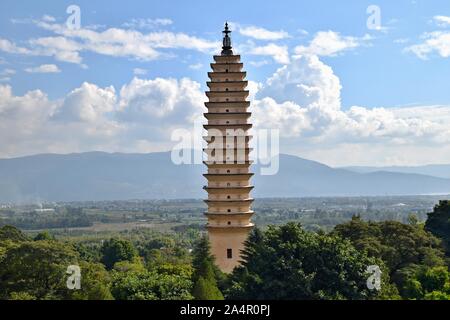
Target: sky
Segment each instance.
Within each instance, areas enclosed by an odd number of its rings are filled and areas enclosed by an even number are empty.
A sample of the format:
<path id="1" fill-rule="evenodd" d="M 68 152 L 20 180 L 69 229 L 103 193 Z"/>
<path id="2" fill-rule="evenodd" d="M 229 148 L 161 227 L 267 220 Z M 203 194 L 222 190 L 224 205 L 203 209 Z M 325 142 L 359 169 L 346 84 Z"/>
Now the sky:
<path id="1" fill-rule="evenodd" d="M 207 75 L 213 55 L 220 52 L 223 24 L 227 20 L 231 26 L 234 51 L 242 56 L 249 83 L 255 129 L 278 129 L 280 133 L 280 151 L 335 166 L 358 165 L 418 165 L 450 162 L 450 7 L 448 1 L 428 0 L 366 1 L 360 0 L 332 1 L 126 1 L 16 1 L 2 0 L 0 4 L 0 159 L 43 153 L 66 153 L 94 151 L 147 153 L 172 149 L 171 133 L 178 128 L 191 129 L 203 116 Z"/>

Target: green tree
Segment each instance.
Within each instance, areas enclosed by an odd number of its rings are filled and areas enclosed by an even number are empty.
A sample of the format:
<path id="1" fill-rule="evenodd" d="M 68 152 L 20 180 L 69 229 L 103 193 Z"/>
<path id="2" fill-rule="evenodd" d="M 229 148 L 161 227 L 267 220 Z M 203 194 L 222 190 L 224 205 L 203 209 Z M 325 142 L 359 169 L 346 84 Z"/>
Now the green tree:
<path id="1" fill-rule="evenodd" d="M 448 271 L 447 267 L 434 267 L 436 268 L 425 269 L 425 271 L 420 272 L 418 277 L 423 287 L 426 292 L 443 291 L 445 286 L 450 280 L 450 275 Z"/>
<path id="2" fill-rule="evenodd" d="M 189 278 L 177 275 L 159 274 L 155 272 L 143 271 L 145 272 L 125 272 L 127 273 L 113 271 L 112 275 L 113 279 L 111 291 L 115 299 L 120 300 L 191 300 L 192 298 L 190 292 L 192 288 L 192 283 Z"/>
<path id="3" fill-rule="evenodd" d="M 145 267 L 142 262 L 140 257 L 135 257 L 134 256 L 133 261 L 120 261 L 115 263 L 113 269 L 120 272 L 141 272 L 145 271 Z"/>
<path id="4" fill-rule="evenodd" d="M 34 237 L 34 241 L 40 241 L 45 240 L 49 241 L 50 240 L 54 240 L 54 237 L 51 236 L 48 231 L 44 231 L 39 233 Z"/>
<path id="5" fill-rule="evenodd" d="M 408 278 L 402 292 L 403 296 L 408 299 L 427 300 L 450 300 L 450 274 L 447 267 L 436 267 L 432 268 L 424 267 L 417 269 L 415 274 Z"/>
<path id="6" fill-rule="evenodd" d="M 390 273 L 390 278 L 394 281 L 398 288 L 404 287 L 406 280 L 421 266 L 425 266 L 432 267 L 445 265 L 444 252 L 440 240 L 438 239 L 418 225 L 409 225 L 394 221 L 372 222 L 366 222 L 358 217 L 353 217 L 351 221 L 336 226 L 332 233 L 346 239 L 350 240 L 355 247 L 361 251 L 365 251 L 370 256 L 382 259 L 388 268 Z"/>
<path id="7" fill-rule="evenodd" d="M 102 262 L 106 267 L 109 270 L 113 268 L 115 263 L 122 261 L 128 261 L 132 262 L 137 255 L 137 251 L 134 247 L 132 243 L 126 240 L 114 238 L 105 241 L 101 249 L 102 255 Z"/>
<path id="8" fill-rule="evenodd" d="M 194 285 L 192 293 L 196 300 L 222 300 L 224 299 L 223 295 L 219 289 L 217 283 L 218 275 L 220 278 L 220 272 L 214 263 L 214 258 L 211 254 L 209 241 L 205 236 L 197 242 L 193 252 L 193 261 L 192 265 L 194 270 L 192 278 Z"/>
<path id="9" fill-rule="evenodd" d="M 450 257 L 450 200 L 444 200 L 439 202 L 439 204 L 435 206 L 433 212 L 428 213 L 428 217 L 425 225 L 425 229 L 429 231 L 438 237 L 442 239 L 446 248 L 446 254 Z"/>
<path id="10" fill-rule="evenodd" d="M 21 231 L 15 227 L 7 225 L 0 228 L 0 241 L 4 241 L 9 240 L 14 242 L 25 241 L 29 240 L 27 236 Z"/>
<path id="11" fill-rule="evenodd" d="M 74 250 L 69 246 L 65 244 L 53 241 L 25 241 L 14 244 L 8 247 L 0 260 L 0 297 L 7 299 L 12 293 L 31 296 L 37 299 L 58 299 L 67 298 L 69 293 L 66 284 L 67 275 L 66 272 L 69 265 L 78 265 L 78 256 Z"/>
<path id="12" fill-rule="evenodd" d="M 111 283 L 111 278 L 109 274 L 106 270 L 103 264 L 97 263 L 92 263 L 84 261 L 81 261 L 79 266 L 81 270 L 81 290 L 72 290 L 70 298 L 76 300 L 112 300 L 113 297 L 110 291 Z"/>
<path id="13" fill-rule="evenodd" d="M 375 298 L 382 294 L 386 296 L 387 292 L 378 293 L 367 288 L 367 267 L 371 265 L 378 265 L 384 270 L 383 262 L 374 258 L 370 258 L 363 252 L 357 251 L 350 242 L 335 236 L 304 231 L 300 224 L 290 223 L 281 227 L 269 226 L 264 233 L 256 229 L 251 235 L 245 245 L 245 249 L 243 253 L 243 265 L 235 270 L 232 275 L 231 286 L 227 293 L 227 297 L 233 299 L 273 299 L 277 300 L 290 299 L 364 299 Z M 388 279 L 385 274 L 382 285 L 383 290 L 392 289 L 388 284 Z M 396 294 L 395 289 L 392 294 Z"/>

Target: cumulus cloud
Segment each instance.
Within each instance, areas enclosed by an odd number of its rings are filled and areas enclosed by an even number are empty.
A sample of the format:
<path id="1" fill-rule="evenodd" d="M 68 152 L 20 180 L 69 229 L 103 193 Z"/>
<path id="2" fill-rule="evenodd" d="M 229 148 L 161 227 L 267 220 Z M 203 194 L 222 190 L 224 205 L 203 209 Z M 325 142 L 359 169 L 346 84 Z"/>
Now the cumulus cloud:
<path id="1" fill-rule="evenodd" d="M 61 72 L 57 65 L 51 64 L 45 64 L 37 67 L 30 68 L 26 68 L 25 71 L 29 73 L 57 73 Z"/>
<path id="2" fill-rule="evenodd" d="M 165 130 L 170 129 L 166 126 L 175 127 L 184 127 L 192 124 L 195 118 L 201 116 L 203 109 L 204 95 L 200 89 L 201 87 L 199 83 L 187 78 L 179 79 L 181 80 L 160 78 L 148 80 L 135 78 L 127 85 L 123 86 L 120 92 L 120 112 L 117 116 L 124 121 L 135 123 L 142 122 L 149 124 L 159 125 L 161 130 Z"/>
<path id="3" fill-rule="evenodd" d="M 39 90 L 31 91 L 22 96 L 15 96 L 10 85 L 0 85 L 0 142 L 1 146 L 0 157 L 8 157 L 49 152 L 62 153 L 98 150 L 103 151 L 144 152 L 168 150 L 172 144 L 170 138 L 172 130 L 180 128 L 191 129 L 195 120 L 202 118 L 204 95 L 200 89 L 200 84 L 189 79 L 167 79 L 159 78 L 147 80 L 135 78 L 118 91 L 112 86 L 102 88 L 94 84 L 86 82 L 60 99 L 50 100 L 46 94 Z"/>
<path id="4" fill-rule="evenodd" d="M 240 50 L 243 52 L 247 52 L 252 55 L 269 56 L 273 58 L 275 62 L 282 64 L 288 64 L 290 61 L 288 47 L 284 45 L 278 45 L 274 43 L 272 43 L 262 46 L 250 46 L 249 50 Z"/>
<path id="5" fill-rule="evenodd" d="M 239 33 L 244 36 L 253 38 L 259 40 L 272 40 L 270 41 L 284 39 L 289 37 L 288 33 L 282 30 L 278 31 L 271 31 L 261 27 L 253 26 L 243 26 L 237 25 Z"/>
<path id="6" fill-rule="evenodd" d="M 414 53 L 417 56 L 422 59 L 428 59 L 431 54 L 435 53 L 444 58 L 450 57 L 450 32 L 438 31 L 433 31 L 435 32 L 426 33 L 421 37 L 424 39 L 422 43 L 416 44 L 405 48 L 405 51 Z"/>
<path id="7" fill-rule="evenodd" d="M 162 31 L 146 33 L 130 29 L 110 28 L 100 32 L 95 30 L 83 29 L 70 29 L 63 25 L 41 21 L 36 24 L 42 28 L 54 32 L 60 36 L 46 39 L 47 44 L 41 39 L 34 40 L 33 43 L 49 50 L 58 49 L 67 51 L 65 45 L 58 47 L 59 42 L 65 41 L 72 44 L 70 51 L 74 51 L 78 53 L 81 51 L 89 51 L 104 55 L 120 57 L 128 57 L 146 61 L 157 59 L 163 55 L 157 49 L 188 49 L 203 52 L 208 52 L 219 47 L 219 43 L 214 41 L 210 41 L 182 33 L 175 33 L 167 31 Z M 55 41 L 50 42 L 51 38 Z"/>
<path id="8" fill-rule="evenodd" d="M 317 56 L 312 55 L 295 57 L 291 64 L 279 68 L 267 81 L 265 86 L 258 94 L 259 97 L 271 97 L 278 102 L 281 103 L 288 101 L 294 102 L 302 106 L 314 104 L 333 109 L 340 109 L 340 93 L 341 87 L 339 79 L 333 72 L 331 68 L 319 60 Z"/>
<path id="9" fill-rule="evenodd" d="M 130 21 L 123 24 L 122 26 L 126 28 L 137 29 L 151 29 L 162 26 L 168 26 L 173 24 L 173 20 L 166 18 L 154 18 L 156 19 L 148 18 L 147 19 L 141 18 L 135 18 Z"/>
<path id="10" fill-rule="evenodd" d="M 4 39 L 0 38 L 0 51 L 2 51 L 8 53 L 16 54 L 31 55 L 32 53 L 32 51 L 24 47 L 17 46 L 16 44 L 6 39 Z"/>
<path id="11" fill-rule="evenodd" d="M 194 70 L 198 70 L 202 68 L 203 66 L 203 64 L 201 63 L 197 63 L 189 65 L 189 68 Z"/>
<path id="12" fill-rule="evenodd" d="M 145 33 L 133 29 L 110 28 L 99 32 L 96 28 L 69 29 L 65 24 L 59 24 L 48 18 L 39 19 L 30 21 L 42 29 L 52 32 L 53 36 L 30 39 L 26 46 L 20 46 L 6 39 L 0 38 L 0 51 L 16 54 L 42 56 L 51 56 L 60 61 L 78 64 L 82 64 L 81 52 L 87 51 L 107 56 L 130 58 L 145 61 L 149 61 L 169 56 L 163 50 L 168 49 L 186 49 L 210 53 L 221 46 L 218 41 L 211 41 L 183 33 L 177 33 L 166 31 L 157 31 Z M 150 23 L 161 26 L 166 26 L 170 24 L 168 19 L 142 20 L 143 24 Z"/>
<path id="13" fill-rule="evenodd" d="M 144 75 L 145 75 L 149 72 L 147 70 L 140 68 L 136 68 L 134 69 L 133 70 L 133 74 L 137 76 Z"/>
<path id="14" fill-rule="evenodd" d="M 363 37 L 343 36 L 337 32 L 333 31 L 321 31 L 316 33 L 314 37 L 311 41 L 308 46 L 297 46 L 295 49 L 295 53 L 299 55 L 310 54 L 320 56 L 334 56 L 344 51 L 354 49 L 366 43 L 372 38 L 368 35 Z"/>
<path id="15" fill-rule="evenodd" d="M 437 15 L 433 17 L 433 21 L 439 26 L 444 27 L 450 26 L 450 18 L 449 16 Z"/>
<path id="16" fill-rule="evenodd" d="M 450 130 L 447 124 L 450 119 L 450 106 L 440 106 L 397 108 L 366 108 L 362 106 L 354 106 L 347 109 L 342 108 L 340 95 L 341 89 L 340 81 L 331 68 L 324 64 L 316 55 L 306 55 L 293 58 L 290 64 L 280 68 L 269 78 L 256 95 L 254 103 L 254 120 L 257 128 L 280 129 L 284 151 L 303 155 L 330 164 L 357 163 L 371 163 L 385 164 L 394 159 L 393 151 L 407 150 L 414 159 L 411 149 L 421 150 L 434 145 L 436 149 L 446 147 L 450 141 Z M 391 151 L 389 157 L 381 156 L 382 145 Z M 376 146 L 378 159 L 367 150 Z M 351 151 L 355 158 L 347 154 L 343 154 L 343 150 Z M 448 151 L 440 153 L 450 156 L 450 148 L 444 148 Z M 435 158 L 428 162 L 436 162 Z"/>

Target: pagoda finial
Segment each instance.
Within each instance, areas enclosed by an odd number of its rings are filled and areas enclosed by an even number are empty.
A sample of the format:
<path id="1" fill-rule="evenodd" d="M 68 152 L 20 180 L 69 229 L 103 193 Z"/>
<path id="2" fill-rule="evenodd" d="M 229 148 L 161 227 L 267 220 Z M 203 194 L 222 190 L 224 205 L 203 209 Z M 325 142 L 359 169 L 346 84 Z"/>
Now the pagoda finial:
<path id="1" fill-rule="evenodd" d="M 231 39 L 229 35 L 231 32 L 229 29 L 227 21 L 225 24 L 225 28 L 223 32 L 224 35 L 223 40 L 223 45 L 221 54 L 224 55 L 233 55 L 232 47 L 231 43 Z"/>

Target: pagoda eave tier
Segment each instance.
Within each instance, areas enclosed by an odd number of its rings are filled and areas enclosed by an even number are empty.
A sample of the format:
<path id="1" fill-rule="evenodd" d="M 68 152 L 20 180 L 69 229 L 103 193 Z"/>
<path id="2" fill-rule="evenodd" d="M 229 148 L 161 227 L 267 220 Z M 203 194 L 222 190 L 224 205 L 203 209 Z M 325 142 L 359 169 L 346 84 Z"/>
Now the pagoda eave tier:
<path id="1" fill-rule="evenodd" d="M 208 148 L 210 145 L 214 145 L 217 137 L 215 136 L 204 136 L 203 139 L 204 140 L 207 142 L 208 142 Z M 240 137 L 245 138 L 245 142 L 248 143 L 252 138 L 253 140 L 253 136 L 246 136 L 248 135 L 242 136 L 242 135 L 238 137 Z M 238 145 L 242 144 L 241 143 L 239 140 Z M 224 144 L 225 143 L 222 143 L 222 147 Z M 225 135 L 224 140 L 226 137 Z"/>
<path id="2" fill-rule="evenodd" d="M 242 56 L 238 54 L 236 55 L 231 54 L 233 55 L 213 55 L 213 59 L 218 62 L 225 61 L 226 61 L 230 60 L 230 58 L 235 60 L 237 59 L 239 61 L 241 57 Z"/>
<path id="3" fill-rule="evenodd" d="M 208 108 L 217 107 L 230 107 L 228 106 L 237 107 L 243 107 L 247 108 L 250 106 L 250 102 L 248 101 L 226 101 L 228 102 L 223 101 L 217 102 L 219 101 L 216 101 L 212 102 L 205 102 L 205 106 Z"/>
<path id="4" fill-rule="evenodd" d="M 204 200 L 205 203 L 215 205 L 221 206 L 225 206 L 231 204 L 247 204 L 255 202 L 253 198 L 248 198 L 250 199 L 246 199 L 228 200 Z"/>
<path id="5" fill-rule="evenodd" d="M 237 151 L 239 150 L 251 152 L 254 150 L 253 148 L 236 146 L 227 148 L 224 148 L 223 143 L 222 145 L 218 144 L 216 148 L 213 144 L 211 144 L 207 147 L 209 148 L 202 148 L 203 152 L 210 152 L 214 151 L 218 153 L 220 153 L 221 150 L 224 154 L 228 151 Z"/>
<path id="6" fill-rule="evenodd" d="M 233 118 L 233 119 L 237 118 L 237 119 L 241 118 L 245 118 L 246 119 L 250 118 L 251 114 L 250 112 L 230 112 L 226 113 L 220 112 L 207 112 L 209 113 L 204 113 L 204 117 L 208 119 L 208 120 L 221 119 L 229 119 Z"/>
<path id="7" fill-rule="evenodd" d="M 210 64 L 210 65 L 214 72 L 215 68 L 215 67 L 224 68 L 231 66 L 235 66 L 239 68 L 243 68 L 243 63 L 241 62 L 235 62 L 232 61 L 228 62 L 215 62 Z M 238 71 L 230 71 L 233 72 L 240 72 L 240 70 Z M 222 70 L 221 72 L 223 72 Z M 228 73 L 230 73 L 229 71 Z"/>
<path id="8" fill-rule="evenodd" d="M 243 179 L 249 179 L 255 175 L 252 173 L 242 173 L 240 174 L 204 174 L 203 176 L 210 181 L 220 181 L 224 180 L 235 181 L 239 181 Z"/>
<path id="9" fill-rule="evenodd" d="M 210 124 L 202 126 L 207 130 L 216 128 L 219 129 L 242 129 L 247 130 L 252 128 L 254 126 L 251 124 Z M 230 136 L 232 136 L 231 134 Z"/>
<path id="10" fill-rule="evenodd" d="M 238 165 L 247 166 L 253 164 L 253 161 L 249 160 L 245 161 L 239 161 L 239 163 L 236 161 L 224 162 L 226 161 L 221 162 L 213 161 L 203 161 L 204 164 L 211 168 L 215 168 L 226 167 L 230 165 Z"/>
<path id="11" fill-rule="evenodd" d="M 212 187 L 207 186 L 203 187 L 207 192 L 214 193 L 218 193 L 235 191 L 236 192 L 249 191 L 253 190 L 254 186 L 246 186 L 220 187 Z"/>
<path id="12" fill-rule="evenodd" d="M 227 226 L 220 226 L 207 224 L 206 227 L 209 230 L 219 229 L 223 230 L 227 230 L 244 229 L 250 229 L 254 228 L 255 225 L 252 223 L 245 225 L 241 225 L 231 226 L 233 225 Z"/>
<path id="13" fill-rule="evenodd" d="M 220 219 L 227 218 L 233 217 L 231 218 L 236 218 L 251 219 L 254 214 L 254 213 L 252 210 L 251 212 L 243 213 L 237 212 L 239 213 L 220 213 L 204 212 L 204 216 L 205 216 L 212 219 L 216 218 Z"/>
<path id="14" fill-rule="evenodd" d="M 246 76 L 247 73 L 245 71 L 233 72 L 221 72 L 218 71 L 214 72 L 208 72 L 208 76 L 211 80 L 216 79 L 235 79 L 244 80 Z"/>
<path id="15" fill-rule="evenodd" d="M 246 99 L 249 95 L 249 91 L 247 90 L 239 90 L 237 91 L 206 91 L 205 93 L 208 98 L 237 98 Z"/>
<path id="16" fill-rule="evenodd" d="M 245 85 L 245 88 L 248 84 L 248 81 L 208 81 L 207 84 L 208 87 L 219 85 L 224 85 L 229 84 L 233 85 L 240 84 Z"/>

